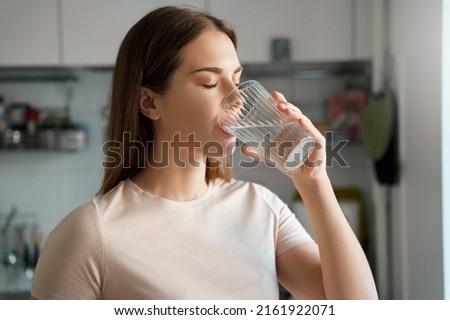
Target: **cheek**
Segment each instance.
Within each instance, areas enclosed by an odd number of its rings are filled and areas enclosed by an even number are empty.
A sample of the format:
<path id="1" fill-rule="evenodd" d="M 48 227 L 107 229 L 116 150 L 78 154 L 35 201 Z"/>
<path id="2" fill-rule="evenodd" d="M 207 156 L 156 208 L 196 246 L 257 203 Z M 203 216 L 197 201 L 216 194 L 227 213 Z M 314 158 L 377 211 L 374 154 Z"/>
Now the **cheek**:
<path id="1" fill-rule="evenodd" d="M 197 91 L 191 90 L 188 92 L 171 97 L 166 103 L 164 107 L 167 108 L 167 112 L 168 122 L 172 123 L 172 131 L 181 131 L 187 134 L 194 132 L 200 136 L 198 138 L 202 139 L 205 134 L 209 134 L 213 126 L 215 126 L 217 121 L 216 109 L 213 104 L 214 99 L 212 99 L 207 94 Z"/>
<path id="2" fill-rule="evenodd" d="M 189 119 L 196 122 L 201 121 L 213 120 L 214 119 L 217 108 L 215 105 L 214 95 L 206 90 L 196 88 L 196 90 L 190 90 L 177 98 L 177 108 L 179 112 L 179 116 L 184 115 Z"/>

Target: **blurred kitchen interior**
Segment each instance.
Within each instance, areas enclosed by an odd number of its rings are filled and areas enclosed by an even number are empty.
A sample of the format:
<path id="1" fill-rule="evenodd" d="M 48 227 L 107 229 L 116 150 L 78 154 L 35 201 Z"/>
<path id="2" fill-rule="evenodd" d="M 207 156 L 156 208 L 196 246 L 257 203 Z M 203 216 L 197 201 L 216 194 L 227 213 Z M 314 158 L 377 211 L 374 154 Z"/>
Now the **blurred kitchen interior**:
<path id="1" fill-rule="evenodd" d="M 42 244 L 50 231 L 65 215 L 81 204 L 87 202 L 98 190 L 102 175 L 102 154 L 112 71 L 117 49 L 127 30 L 141 17 L 153 8 L 169 4 L 186 4 L 205 9 L 229 21 L 238 32 L 238 54 L 244 67 L 244 78 L 258 80 L 269 89 L 283 92 L 287 99 L 301 108 L 327 136 L 330 151 L 342 141 L 348 141 L 338 151 L 344 162 L 330 161 L 328 170 L 347 217 L 363 245 L 373 269 L 381 299 L 450 299 L 450 202 L 448 198 L 450 182 L 450 0 L 249 0 L 131 0 L 0 0 L 0 136 L 0 253 L 0 298 L 24 298 L 30 290 L 34 267 Z M 288 178 L 274 169 L 263 165 L 250 169 L 235 166 L 236 178 L 257 181 L 278 193 L 304 224 L 308 226 L 305 210 Z M 395 145 L 384 164 L 373 158 L 363 133 L 367 122 L 394 133 L 389 141 Z M 387 86 L 392 92 L 391 117 L 364 117 L 370 105 Z M 235 164 L 242 160 L 240 154 L 234 154 Z M 388 118 L 389 124 L 379 122 Z"/>

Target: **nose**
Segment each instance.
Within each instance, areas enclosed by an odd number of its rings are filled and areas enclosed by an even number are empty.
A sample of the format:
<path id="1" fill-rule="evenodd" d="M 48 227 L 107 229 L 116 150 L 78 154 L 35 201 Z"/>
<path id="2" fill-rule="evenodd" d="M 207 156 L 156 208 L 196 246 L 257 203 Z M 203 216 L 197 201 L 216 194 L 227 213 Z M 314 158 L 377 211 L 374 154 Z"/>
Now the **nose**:
<path id="1" fill-rule="evenodd" d="M 229 78 L 226 82 L 226 87 L 229 94 L 232 91 L 237 88 L 235 81 L 232 80 L 234 79 Z"/>
<path id="2" fill-rule="evenodd" d="M 229 124 L 238 122 L 241 119 L 244 99 L 239 91 L 237 86 L 231 81 L 231 85 L 223 86 L 227 91 L 221 105 L 222 106 L 221 111 L 221 123 Z"/>
<path id="3" fill-rule="evenodd" d="M 225 96 L 222 102 L 222 107 L 226 109 L 230 109 L 241 108 L 243 103 L 243 98 L 240 93 L 238 89 L 238 88 L 233 81 L 228 81 L 226 87 L 225 85 L 227 92 L 226 90 Z"/>

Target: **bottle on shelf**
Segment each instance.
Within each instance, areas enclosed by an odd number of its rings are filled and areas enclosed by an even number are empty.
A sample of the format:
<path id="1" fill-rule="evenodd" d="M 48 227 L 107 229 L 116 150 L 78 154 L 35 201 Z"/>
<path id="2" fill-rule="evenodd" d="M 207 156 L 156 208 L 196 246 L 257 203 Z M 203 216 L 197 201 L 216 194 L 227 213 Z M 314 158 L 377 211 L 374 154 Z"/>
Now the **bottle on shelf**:
<path id="1" fill-rule="evenodd" d="M 37 149 L 38 147 L 38 137 L 37 135 L 39 115 L 39 110 L 31 106 L 27 106 L 26 110 L 25 111 L 26 133 L 25 148 L 28 149 Z"/>

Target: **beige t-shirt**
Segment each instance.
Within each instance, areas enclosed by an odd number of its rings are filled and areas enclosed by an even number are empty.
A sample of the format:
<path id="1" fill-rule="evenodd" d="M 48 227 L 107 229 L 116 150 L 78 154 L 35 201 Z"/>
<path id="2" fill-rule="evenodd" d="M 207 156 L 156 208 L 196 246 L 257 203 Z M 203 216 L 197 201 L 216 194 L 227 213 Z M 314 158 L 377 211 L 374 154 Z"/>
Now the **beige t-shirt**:
<path id="1" fill-rule="evenodd" d="M 186 202 L 178 202 L 154 196 L 144 191 L 128 179 L 103 196 L 95 197 L 89 202 L 70 213 L 50 234 L 45 244 L 37 266 L 31 295 L 40 299 L 279 299 L 276 271 L 276 257 L 290 248 L 312 240 L 287 206 L 273 193 L 264 187 L 250 182 L 214 180 L 210 182 L 206 193 L 198 199 Z"/>

